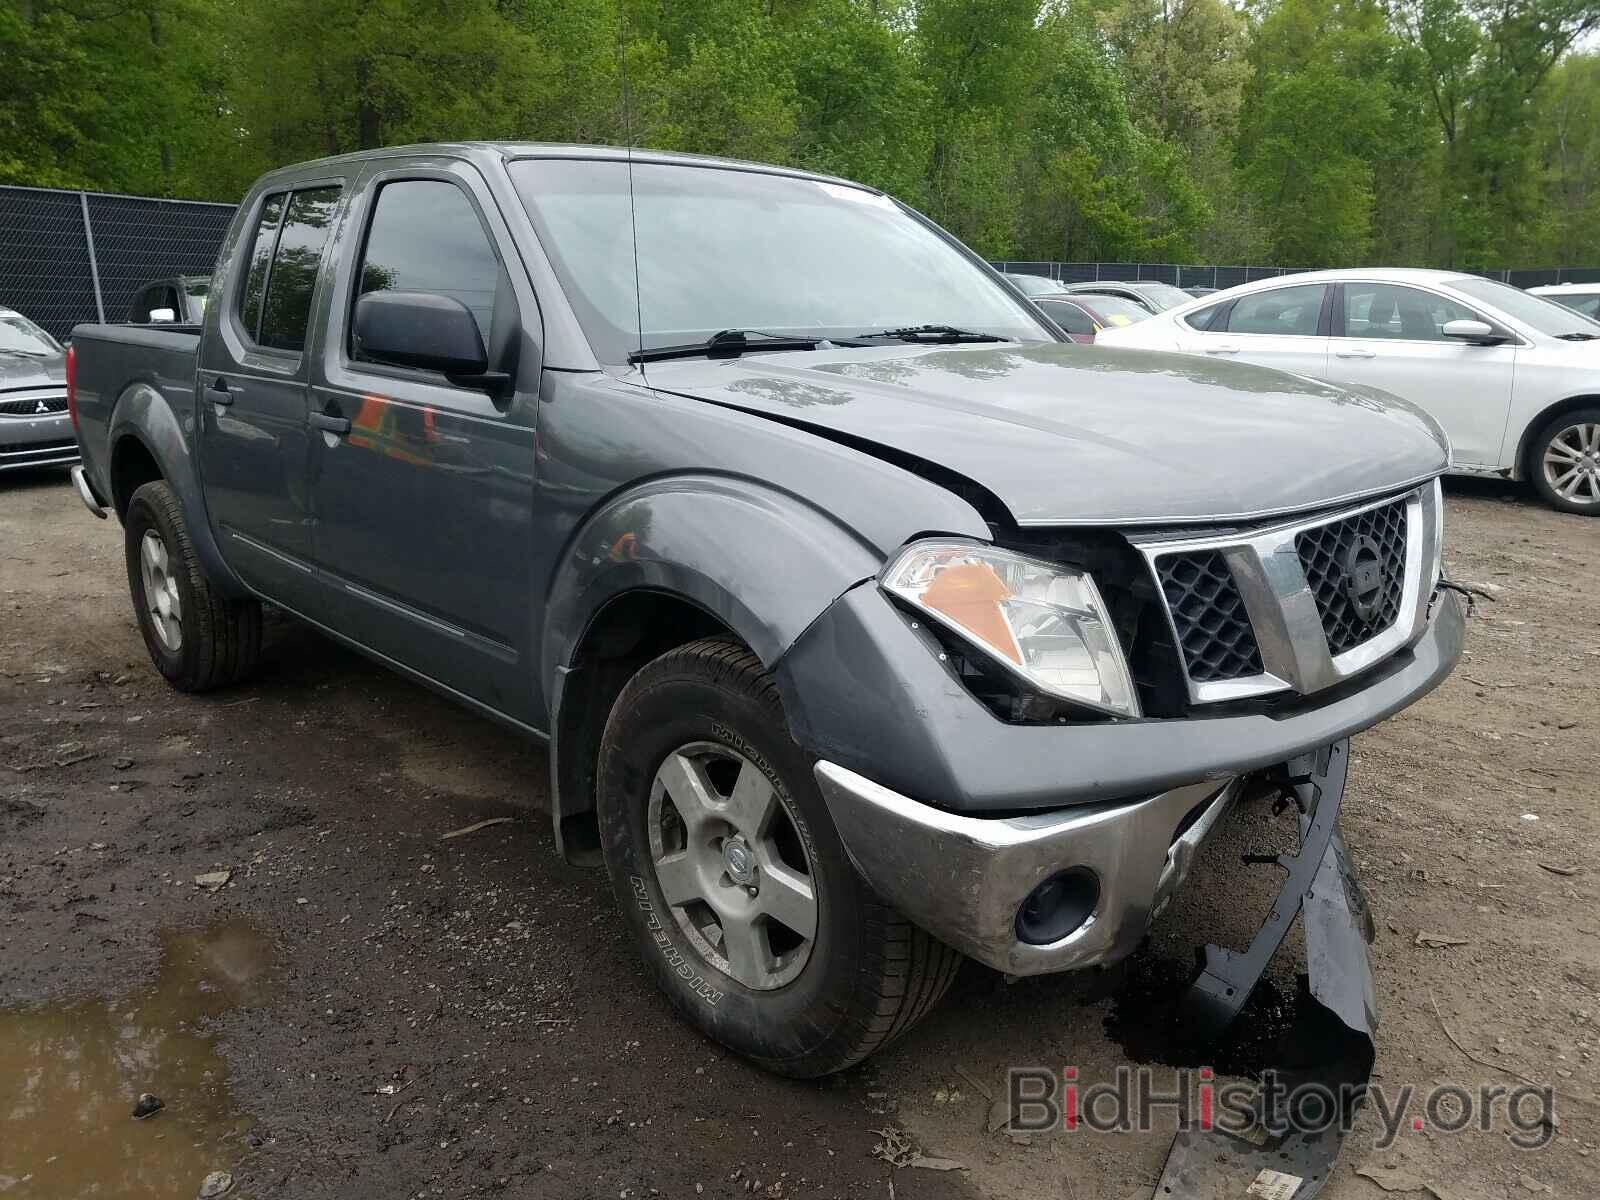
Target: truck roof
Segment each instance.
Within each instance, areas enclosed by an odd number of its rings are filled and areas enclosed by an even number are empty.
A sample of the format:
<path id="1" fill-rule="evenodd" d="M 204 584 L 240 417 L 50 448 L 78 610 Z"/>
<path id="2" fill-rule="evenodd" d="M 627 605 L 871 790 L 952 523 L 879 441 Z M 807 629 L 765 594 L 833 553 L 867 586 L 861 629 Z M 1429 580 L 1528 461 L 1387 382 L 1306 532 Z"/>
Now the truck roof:
<path id="1" fill-rule="evenodd" d="M 462 141 L 410 144 L 359 151 L 286 165 L 262 175 L 262 180 L 303 173 L 320 165 L 378 160 L 389 157 L 427 155 L 467 159 L 482 163 L 511 161 L 520 158 L 568 158 L 625 161 L 631 156 L 634 162 L 662 163 L 764 172 L 845 185 L 880 194 L 877 189 L 847 179 L 780 165 L 728 158 L 624 146 L 534 142 Z"/>

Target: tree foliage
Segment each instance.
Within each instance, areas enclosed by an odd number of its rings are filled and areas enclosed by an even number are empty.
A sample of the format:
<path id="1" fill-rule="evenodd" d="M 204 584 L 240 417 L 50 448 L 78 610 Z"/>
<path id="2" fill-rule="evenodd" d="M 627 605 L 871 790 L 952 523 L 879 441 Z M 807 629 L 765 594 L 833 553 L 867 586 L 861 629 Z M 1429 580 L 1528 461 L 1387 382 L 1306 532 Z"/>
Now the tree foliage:
<path id="1" fill-rule="evenodd" d="M 282 163 L 392 143 L 478 138 L 627 143 L 796 164 L 876 184 L 915 204 L 989 256 L 1052 259 L 1271 261 L 1293 266 L 1383 261 L 1480 268 L 1600 259 L 1600 60 L 1582 49 L 1600 27 L 1600 0 L 695 0 L 0 0 L 0 181 L 235 200 L 259 172 Z"/>

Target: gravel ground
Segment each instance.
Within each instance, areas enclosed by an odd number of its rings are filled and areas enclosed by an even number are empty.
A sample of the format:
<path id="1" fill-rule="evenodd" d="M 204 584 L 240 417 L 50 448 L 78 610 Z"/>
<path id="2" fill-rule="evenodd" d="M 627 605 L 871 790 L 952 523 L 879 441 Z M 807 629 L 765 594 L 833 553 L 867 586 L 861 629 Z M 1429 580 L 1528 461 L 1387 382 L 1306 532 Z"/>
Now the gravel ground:
<path id="1" fill-rule="evenodd" d="M 602 877 L 559 862 L 545 817 L 545 753 L 289 623 L 271 623 L 263 673 L 247 687 L 198 699 L 170 693 L 148 663 L 128 605 L 118 526 L 89 518 L 59 473 L 0 481 L 0 1118 L 0 1195 L 194 1196 L 207 1171 L 230 1171 L 238 1196 L 691 1196 L 1130 1197 L 1150 1194 L 1171 1133 L 1059 1133 L 1023 1141 L 985 1132 L 985 1090 L 1000 1090 L 1008 1064 L 1077 1065 L 1088 1082 L 1131 1062 L 1166 1057 L 1126 1017 L 1150 982 L 1182 974 L 1198 942 L 1247 940 L 1271 893 L 1271 873 L 1237 863 L 1267 837 L 1261 812 L 1239 811 L 1125 975 L 1007 982 L 971 965 L 930 1021 L 863 1067 L 816 1085 L 775 1080 L 730 1057 L 682 1025 L 643 978 Z M 1517 1085 L 1513 1071 L 1557 1088 L 1557 1136 L 1541 1151 L 1514 1148 L 1502 1120 L 1485 1133 L 1408 1132 L 1384 1151 L 1370 1104 L 1326 1196 L 1385 1195 L 1355 1168 L 1397 1168 L 1442 1199 L 1593 1193 L 1600 961 L 1595 850 L 1600 823 L 1600 524 L 1549 512 L 1507 485 L 1463 484 L 1449 489 L 1447 570 L 1496 597 L 1479 604 L 1465 663 L 1440 691 L 1357 742 L 1343 823 L 1378 918 L 1379 1083 Z M 964 1170 L 894 1169 L 872 1153 L 887 1129 Z M 168 1108 L 147 1123 L 127 1119 L 139 1091 L 161 1094 Z M 1293 946 L 1276 964 L 1277 995 L 1292 998 Z M 450 840 L 442 834 L 497 816 L 511 819 Z"/>

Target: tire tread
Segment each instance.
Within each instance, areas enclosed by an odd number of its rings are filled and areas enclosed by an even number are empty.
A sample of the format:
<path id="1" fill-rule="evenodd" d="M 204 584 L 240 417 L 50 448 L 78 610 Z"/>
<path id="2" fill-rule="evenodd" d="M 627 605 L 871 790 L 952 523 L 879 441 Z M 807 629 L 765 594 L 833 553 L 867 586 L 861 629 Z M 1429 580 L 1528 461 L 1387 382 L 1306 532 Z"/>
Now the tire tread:
<path id="1" fill-rule="evenodd" d="M 905 919 L 897 910 L 870 891 L 860 915 L 867 955 L 853 983 L 855 1002 L 832 1038 L 804 1061 L 763 1062 L 783 1074 L 813 1076 L 831 1073 L 855 1064 L 917 1025 L 933 1008 L 955 980 L 964 956 Z M 712 636 L 684 644 L 648 664 L 629 684 L 627 691 L 685 676 L 711 681 L 745 693 L 767 708 L 781 728 L 787 730 L 778 686 L 759 658 L 740 642 Z"/>
<path id="2" fill-rule="evenodd" d="M 166 480 L 156 480 L 140 486 L 130 499 L 128 513 L 130 526 L 137 507 L 146 507 L 159 516 L 164 537 L 169 531 L 175 544 L 169 552 L 183 564 L 191 594 L 195 600 L 193 628 L 184 628 L 185 641 L 193 639 L 197 649 L 194 659 L 174 676 L 162 671 L 172 685 L 185 692 L 203 692 L 238 682 L 253 672 L 261 647 L 262 617 L 260 603 L 252 599 L 234 600 L 212 586 L 194 550 L 182 505 Z M 135 569 L 130 533 L 130 578 Z M 140 612 L 139 617 L 142 631 L 146 620 Z"/>

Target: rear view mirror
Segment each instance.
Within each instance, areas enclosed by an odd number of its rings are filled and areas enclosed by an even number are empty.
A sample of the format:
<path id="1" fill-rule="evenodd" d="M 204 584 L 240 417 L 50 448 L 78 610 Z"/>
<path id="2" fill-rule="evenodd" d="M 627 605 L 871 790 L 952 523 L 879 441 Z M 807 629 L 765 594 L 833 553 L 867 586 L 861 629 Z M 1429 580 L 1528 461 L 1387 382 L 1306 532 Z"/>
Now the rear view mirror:
<path id="1" fill-rule="evenodd" d="M 1503 336 L 1497 334 L 1490 325 L 1482 321 L 1462 319 L 1448 322 L 1443 325 L 1441 331 L 1444 337 L 1481 344 L 1496 344 L 1505 340 Z"/>
<path id="2" fill-rule="evenodd" d="M 169 307 L 158 307 L 150 310 L 149 319 L 151 323 L 174 323 L 178 319 L 175 310 Z"/>
<path id="3" fill-rule="evenodd" d="M 441 372 L 448 377 L 459 376 L 481 377 L 487 369 L 486 352 L 476 319 L 466 305 L 456 298 L 427 292 L 377 291 L 362 295 L 356 304 L 354 326 L 356 350 L 361 358 L 388 364 Z"/>

